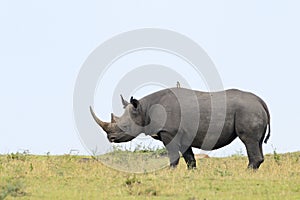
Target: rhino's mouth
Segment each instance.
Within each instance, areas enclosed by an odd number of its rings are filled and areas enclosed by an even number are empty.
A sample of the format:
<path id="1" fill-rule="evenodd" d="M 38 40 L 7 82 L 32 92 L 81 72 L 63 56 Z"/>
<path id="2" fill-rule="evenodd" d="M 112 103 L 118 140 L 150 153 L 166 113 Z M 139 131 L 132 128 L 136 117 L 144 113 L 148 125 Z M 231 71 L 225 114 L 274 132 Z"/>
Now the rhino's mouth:
<path id="1" fill-rule="evenodd" d="M 130 141 L 136 137 L 130 135 L 123 132 L 118 132 L 120 133 L 113 133 L 107 134 L 107 136 L 108 140 L 112 143 L 117 143 L 126 142 Z"/>

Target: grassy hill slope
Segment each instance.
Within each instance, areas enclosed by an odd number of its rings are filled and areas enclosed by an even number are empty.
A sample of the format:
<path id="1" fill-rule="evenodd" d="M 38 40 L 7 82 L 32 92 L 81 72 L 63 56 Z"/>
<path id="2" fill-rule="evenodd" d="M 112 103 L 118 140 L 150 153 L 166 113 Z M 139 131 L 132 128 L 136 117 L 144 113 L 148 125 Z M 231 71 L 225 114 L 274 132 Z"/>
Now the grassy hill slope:
<path id="1" fill-rule="evenodd" d="M 0 199 L 11 199 L 17 197 L 20 199 L 186 199 L 184 200 L 208 199 L 300 199 L 300 152 L 294 153 L 266 155 L 265 161 L 259 170 L 255 172 L 246 169 L 247 163 L 247 157 L 243 156 L 235 156 L 224 158 L 209 158 L 197 160 L 197 170 L 186 170 L 186 166 L 182 158 L 178 168 L 172 170 L 167 167 L 153 172 L 146 172 L 138 174 L 127 173 L 112 169 L 91 158 L 88 159 L 81 156 L 65 155 L 61 156 L 38 156 L 23 154 L 0 155 Z"/>

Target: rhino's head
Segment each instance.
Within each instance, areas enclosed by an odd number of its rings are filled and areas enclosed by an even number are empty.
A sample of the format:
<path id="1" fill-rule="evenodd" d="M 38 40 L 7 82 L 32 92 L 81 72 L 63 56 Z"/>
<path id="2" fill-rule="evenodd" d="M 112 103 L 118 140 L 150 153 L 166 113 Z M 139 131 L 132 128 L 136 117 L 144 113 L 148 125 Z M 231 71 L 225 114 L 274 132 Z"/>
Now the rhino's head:
<path id="1" fill-rule="evenodd" d="M 110 142 L 114 142 L 117 143 L 130 141 L 143 132 L 143 127 L 145 124 L 145 118 L 143 113 L 144 113 L 141 105 L 140 102 L 132 97 L 131 96 L 130 103 L 128 103 L 121 95 L 122 102 L 125 110 L 122 116 L 118 117 L 111 113 L 111 122 L 104 122 L 98 118 L 91 107 L 90 108 L 91 113 L 94 119 L 99 126 L 107 133 L 107 137 Z"/>

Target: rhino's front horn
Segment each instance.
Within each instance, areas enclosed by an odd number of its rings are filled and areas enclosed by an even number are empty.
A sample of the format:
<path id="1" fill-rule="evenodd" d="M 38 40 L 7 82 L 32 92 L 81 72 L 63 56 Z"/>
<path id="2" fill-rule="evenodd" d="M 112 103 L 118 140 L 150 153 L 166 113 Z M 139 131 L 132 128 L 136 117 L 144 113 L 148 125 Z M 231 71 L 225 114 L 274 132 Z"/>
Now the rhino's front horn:
<path id="1" fill-rule="evenodd" d="M 96 115 L 93 110 L 91 106 L 90 107 L 90 111 L 94 119 L 98 125 L 102 127 L 103 130 L 107 132 L 109 125 L 109 123 L 101 121 Z"/>

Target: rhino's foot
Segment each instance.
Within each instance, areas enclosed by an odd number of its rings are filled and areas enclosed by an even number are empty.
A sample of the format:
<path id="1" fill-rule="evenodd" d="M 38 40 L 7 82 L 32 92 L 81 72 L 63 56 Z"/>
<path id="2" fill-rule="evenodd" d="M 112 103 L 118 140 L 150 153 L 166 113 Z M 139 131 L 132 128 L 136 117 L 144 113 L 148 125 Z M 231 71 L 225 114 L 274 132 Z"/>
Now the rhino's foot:
<path id="1" fill-rule="evenodd" d="M 174 159 L 170 159 L 170 167 L 171 169 L 175 169 L 178 165 L 179 161 L 179 158 L 175 158 L 177 159 L 172 160 Z"/>
<path id="2" fill-rule="evenodd" d="M 187 162 L 187 167 L 189 170 L 194 169 L 196 169 L 196 161 L 189 161 L 191 162 Z"/>
<path id="3" fill-rule="evenodd" d="M 263 158 L 258 160 L 257 160 L 254 162 L 250 162 L 248 165 L 248 169 L 257 170 L 260 166 L 262 162 L 263 164 L 264 159 Z"/>

